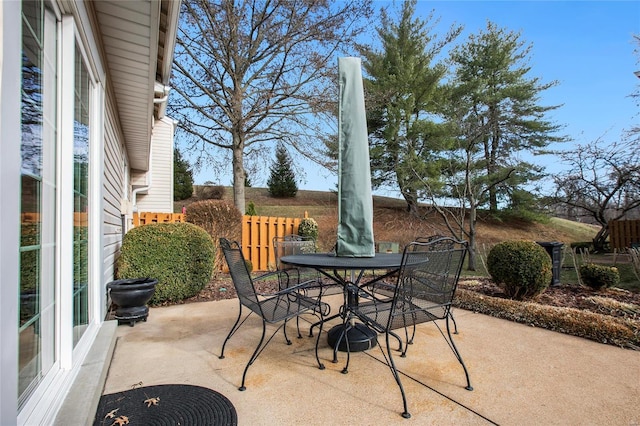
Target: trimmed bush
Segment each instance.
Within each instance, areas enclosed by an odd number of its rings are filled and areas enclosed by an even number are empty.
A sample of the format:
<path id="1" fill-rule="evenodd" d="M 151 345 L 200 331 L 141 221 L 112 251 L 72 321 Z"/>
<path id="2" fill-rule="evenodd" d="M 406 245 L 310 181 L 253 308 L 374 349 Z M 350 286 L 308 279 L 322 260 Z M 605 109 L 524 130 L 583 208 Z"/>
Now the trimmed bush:
<path id="1" fill-rule="evenodd" d="M 220 200 L 224 197 L 225 191 L 224 186 L 216 185 L 202 185 L 200 186 L 196 186 L 195 195 L 200 200 Z"/>
<path id="2" fill-rule="evenodd" d="M 487 259 L 487 269 L 493 280 L 504 289 L 507 296 L 515 300 L 533 299 L 539 295 L 549 286 L 552 276 L 552 262 L 545 249 L 536 243 L 528 241 L 510 241 L 497 244 L 490 250 Z"/>
<path id="3" fill-rule="evenodd" d="M 117 264 L 117 279 L 150 277 L 159 280 L 149 305 L 158 305 L 168 302 L 176 302 L 197 295 L 211 280 L 214 263 L 215 247 L 211 238 L 204 229 L 189 223 L 163 223 L 143 225 L 132 229 L 124 237 Z"/>
<path id="4" fill-rule="evenodd" d="M 620 275 L 618 270 L 616 267 L 612 267 L 590 263 L 586 263 L 580 266 L 579 270 L 582 281 L 588 286 L 594 289 L 597 289 L 613 287 L 618 285 L 620 281 Z"/>
<path id="5" fill-rule="evenodd" d="M 211 237 L 213 241 L 217 243 L 221 237 L 227 238 L 231 241 L 240 241 L 241 237 L 242 215 L 235 206 L 234 204 L 224 200 L 206 200 L 193 203 L 187 207 L 186 220 L 204 229 Z M 224 263 L 223 257 L 220 250 L 216 255 L 214 269 L 219 270 Z"/>
<path id="6" fill-rule="evenodd" d="M 298 234 L 301 236 L 310 237 L 317 241 L 318 237 L 319 228 L 317 222 L 312 218 L 303 218 L 300 223 L 298 227 Z"/>

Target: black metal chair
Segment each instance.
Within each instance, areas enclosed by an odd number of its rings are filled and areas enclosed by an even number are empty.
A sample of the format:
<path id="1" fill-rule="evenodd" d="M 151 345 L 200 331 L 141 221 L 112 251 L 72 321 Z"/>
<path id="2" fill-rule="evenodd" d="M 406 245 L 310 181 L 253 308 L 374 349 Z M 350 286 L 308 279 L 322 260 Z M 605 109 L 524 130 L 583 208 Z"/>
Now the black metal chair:
<path id="1" fill-rule="evenodd" d="M 308 296 L 316 296 L 322 293 L 322 297 L 335 294 L 342 294 L 344 290 L 342 286 L 332 281 L 324 279 L 320 273 L 314 269 L 301 268 L 288 266 L 280 261 L 281 257 L 289 255 L 295 255 L 316 252 L 316 242 L 312 237 L 293 234 L 287 234 L 289 235 L 273 237 L 272 244 L 274 250 L 275 262 L 277 270 L 285 270 L 289 274 L 290 282 L 294 285 L 302 285 L 304 289 L 304 294 Z M 310 328 L 308 336 L 313 337 L 313 328 L 318 326 L 320 322 L 316 322 Z M 328 321 L 339 316 L 338 314 L 323 320 Z M 328 311 L 326 315 L 331 314 Z"/>
<path id="2" fill-rule="evenodd" d="M 304 284 L 307 290 L 309 295 L 322 291 L 323 295 L 342 293 L 342 287 L 333 282 L 326 282 L 320 273 L 314 269 L 293 267 L 282 263 L 280 259 L 284 256 L 316 252 L 316 242 L 312 237 L 293 234 L 289 234 L 284 236 L 278 236 L 273 238 L 272 242 L 275 258 L 276 270 L 286 270 L 289 274 L 291 281 L 296 284 Z"/>
<path id="3" fill-rule="evenodd" d="M 438 241 L 437 243 L 430 244 L 426 246 L 417 245 L 413 246 L 413 249 L 423 248 L 428 250 L 445 249 L 453 248 L 454 244 L 454 240 L 438 234 L 436 234 L 426 237 L 418 237 L 412 242 L 427 243 Z M 378 300 L 386 298 L 388 300 L 392 298 L 394 294 L 396 284 L 385 281 L 378 281 L 368 287 L 369 292 L 374 294 Z M 405 346 L 403 346 L 402 341 L 397 335 L 393 335 L 399 340 L 399 350 L 402 352 L 400 357 L 406 357 L 406 353 L 408 349 L 408 345 L 412 344 L 415 337 L 416 325 L 412 323 L 412 333 L 410 337 L 407 327 L 405 330 Z M 457 324 L 451 310 L 449 313 L 454 326 L 454 334 L 458 334 Z"/>
<path id="4" fill-rule="evenodd" d="M 406 396 L 397 370 L 393 361 L 390 337 L 398 338 L 392 331 L 425 322 L 433 322 L 447 342 L 463 369 L 467 380 L 466 390 L 472 390 L 467 369 L 458 350 L 453 341 L 449 323 L 451 318 L 450 311 L 462 267 L 468 250 L 467 243 L 448 238 L 442 238 L 431 242 L 414 242 L 406 246 L 403 253 L 402 265 L 399 272 L 393 297 L 376 298 L 370 302 L 362 303 L 353 311 L 360 320 L 378 332 L 385 335 L 386 343 L 386 352 L 381 348 L 384 357 L 401 391 L 404 406 L 403 417 L 409 418 Z M 446 336 L 438 323 L 439 320 L 444 320 L 446 325 Z"/>
<path id="5" fill-rule="evenodd" d="M 451 238 L 448 238 L 438 234 L 436 234 L 426 237 L 419 237 L 415 239 L 415 242 L 426 243 L 432 243 L 425 247 L 429 250 L 442 250 L 453 249 L 455 240 Z M 456 322 L 451 309 L 449 311 L 450 318 L 453 323 L 454 327 L 454 334 L 458 334 L 458 330 Z M 415 328 L 414 326 L 412 337 L 406 341 L 408 344 L 412 344 L 415 333 Z M 413 248 L 420 247 L 421 246 L 416 246 Z"/>
<path id="6" fill-rule="evenodd" d="M 244 256 L 238 243 L 221 238 L 220 245 L 224 254 L 237 294 L 240 306 L 238 318 L 223 343 L 219 359 L 224 359 L 224 351 L 228 341 L 244 323 L 253 312 L 262 319 L 262 336 L 256 348 L 244 369 L 240 391 L 245 390 L 245 378 L 249 368 L 272 339 L 279 329 L 283 329 L 285 340 L 290 346 L 291 342 L 286 333 L 286 323 L 292 318 L 309 313 L 319 315 L 321 320 L 328 306 L 320 300 L 320 295 L 316 298 L 305 296 L 301 291 L 302 285 L 290 286 L 287 271 L 279 271 L 267 273 L 253 279 L 247 267 Z M 274 293 L 260 293 L 256 290 L 255 282 L 270 278 L 277 279 L 280 290 Z M 267 324 L 280 324 L 264 345 Z M 316 342 L 316 359 L 320 369 L 324 367 L 318 356 L 318 341 L 320 337 L 320 332 Z M 250 311 L 241 322 L 243 305 Z M 322 331 L 322 321 L 320 325 Z"/>

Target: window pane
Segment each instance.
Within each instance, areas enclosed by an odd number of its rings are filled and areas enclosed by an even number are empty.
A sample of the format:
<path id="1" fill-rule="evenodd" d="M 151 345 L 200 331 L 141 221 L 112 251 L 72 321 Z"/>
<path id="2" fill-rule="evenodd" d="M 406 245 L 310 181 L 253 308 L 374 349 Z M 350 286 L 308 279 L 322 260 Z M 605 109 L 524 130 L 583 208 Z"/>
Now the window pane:
<path id="1" fill-rule="evenodd" d="M 88 192 L 89 182 L 89 112 L 90 82 L 88 72 L 84 64 L 81 53 L 76 46 L 74 121 L 74 290 L 73 294 L 74 314 L 73 322 L 74 328 L 74 347 L 84 332 L 89 321 L 88 298 L 88 278 L 89 274 L 88 261 L 88 224 L 87 220 L 89 196 Z"/>
<path id="2" fill-rule="evenodd" d="M 15 284 L 20 287 L 19 322 L 19 381 L 18 386 L 19 404 L 20 408 L 55 362 L 55 255 L 56 249 L 55 216 L 56 124 L 56 21 L 53 13 L 45 7 L 42 0 L 22 1 L 22 70 L 21 93 L 21 221 L 19 225 L 21 233 L 20 250 L 20 282 Z"/>

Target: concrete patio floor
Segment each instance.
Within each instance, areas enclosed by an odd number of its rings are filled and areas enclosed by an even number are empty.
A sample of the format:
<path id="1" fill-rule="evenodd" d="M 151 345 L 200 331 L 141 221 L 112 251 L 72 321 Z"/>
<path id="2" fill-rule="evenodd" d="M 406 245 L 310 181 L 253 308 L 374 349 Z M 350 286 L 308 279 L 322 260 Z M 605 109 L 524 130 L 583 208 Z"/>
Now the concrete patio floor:
<path id="1" fill-rule="evenodd" d="M 461 333 L 453 337 L 468 368 L 474 390 L 466 391 L 463 370 L 433 324 L 421 324 L 406 358 L 395 357 L 407 395 L 411 420 L 403 419 L 400 392 L 388 368 L 378 360 L 383 356 L 378 348 L 352 354 L 348 375 L 340 373 L 347 356 L 341 352 L 338 364 L 331 363 L 332 353 L 326 342 L 326 329 L 321 339 L 320 356 L 327 369 L 318 369 L 314 355 L 315 338 L 306 337 L 309 325 L 301 321 L 304 339 L 295 338 L 295 326 L 292 322 L 287 328 L 294 345 L 286 345 L 281 333 L 277 334 L 248 372 L 245 392 L 238 391 L 244 367 L 260 337 L 261 322 L 254 314 L 228 343 L 224 359 L 219 359 L 222 342 L 237 317 L 238 301 L 234 299 L 152 308 L 147 322 L 139 322 L 133 327 L 117 326 L 115 351 L 110 362 L 103 393 L 113 393 L 139 386 L 163 384 L 192 384 L 214 389 L 229 398 L 236 408 L 240 425 L 330 425 L 364 424 L 477 425 L 485 424 L 518 425 L 640 425 L 640 353 L 458 309 L 454 313 Z"/>

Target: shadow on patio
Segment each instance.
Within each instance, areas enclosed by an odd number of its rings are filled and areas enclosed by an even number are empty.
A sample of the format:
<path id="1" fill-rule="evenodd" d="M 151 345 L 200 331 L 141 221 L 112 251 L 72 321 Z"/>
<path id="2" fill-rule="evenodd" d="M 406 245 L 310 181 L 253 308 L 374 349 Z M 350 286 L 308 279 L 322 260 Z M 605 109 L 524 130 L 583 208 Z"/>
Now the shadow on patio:
<path id="1" fill-rule="evenodd" d="M 122 324 L 116 331 L 117 339 L 103 393 L 120 392 L 136 385 L 185 384 L 204 386 L 222 393 L 235 405 L 240 425 L 409 424 L 607 424 L 628 425 L 640 423 L 640 353 L 457 309 L 455 313 L 460 333 L 454 337 L 469 370 L 474 391 L 467 392 L 462 369 L 433 324 L 421 324 L 406 358 L 395 357 L 407 394 L 412 419 L 403 419 L 400 393 L 388 368 L 378 360 L 383 356 L 378 348 L 353 354 L 348 374 L 340 374 L 346 356 L 341 352 L 338 364 L 331 363 L 332 353 L 323 335 L 320 355 L 327 369 L 318 370 L 314 355 L 314 338 L 295 339 L 295 324 L 287 325 L 294 344 L 287 347 L 280 331 L 248 371 L 246 392 L 238 391 L 243 369 L 260 336 L 260 319 L 253 315 L 228 344 L 224 359 L 219 359 L 221 344 L 237 316 L 238 302 L 233 299 L 150 309 L 149 322 L 139 322 L 133 328 Z M 303 335 L 310 325 L 301 321 Z"/>

